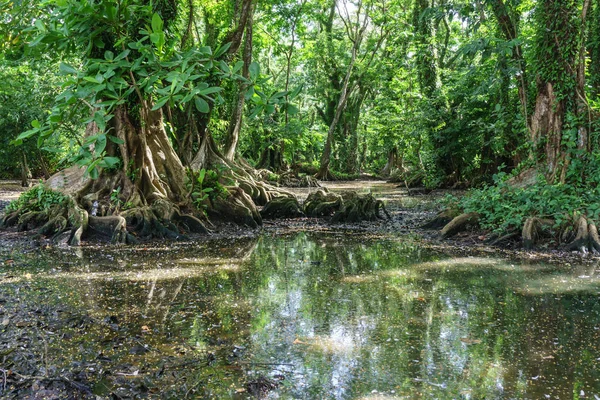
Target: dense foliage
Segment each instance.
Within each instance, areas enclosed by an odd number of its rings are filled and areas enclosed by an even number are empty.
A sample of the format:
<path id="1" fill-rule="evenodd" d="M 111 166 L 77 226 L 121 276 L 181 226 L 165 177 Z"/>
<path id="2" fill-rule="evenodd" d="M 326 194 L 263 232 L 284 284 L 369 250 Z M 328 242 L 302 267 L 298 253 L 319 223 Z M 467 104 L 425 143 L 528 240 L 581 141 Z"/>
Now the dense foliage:
<path id="1" fill-rule="evenodd" d="M 389 0 L 376 2 L 368 0 L 235 1 L 53 0 L 42 2 L 11 0 L 3 18 L 2 39 L 0 128 L 3 152 L 10 153 L 0 161 L 3 176 L 15 175 L 15 164 L 22 161 L 21 150 L 7 151 L 8 143 L 19 143 L 39 176 L 39 163 L 54 171 L 65 158 L 87 167 L 87 173 L 95 179 L 102 169 L 119 168 L 132 160 L 110 148 L 123 145 L 115 132 L 115 115 L 124 110 L 134 125 L 157 110 L 180 163 L 197 171 L 208 166 L 196 164 L 206 131 L 227 160 L 239 159 L 276 174 L 290 169 L 324 178 L 349 177 L 365 172 L 428 187 L 475 187 L 492 184 L 463 202 L 463 209 L 482 212 L 489 226 L 518 226 L 528 214 L 578 212 L 595 216 L 592 193 L 597 181 L 600 92 L 600 2 L 592 0 L 514 0 L 471 2 L 462 0 Z M 527 166 L 538 169 L 541 178 L 533 187 L 512 191 L 502 178 L 491 178 L 500 169 L 525 171 Z M 500 209 L 484 210 L 496 198 L 503 200 Z M 517 207 L 518 211 L 504 214 L 504 209 Z"/>

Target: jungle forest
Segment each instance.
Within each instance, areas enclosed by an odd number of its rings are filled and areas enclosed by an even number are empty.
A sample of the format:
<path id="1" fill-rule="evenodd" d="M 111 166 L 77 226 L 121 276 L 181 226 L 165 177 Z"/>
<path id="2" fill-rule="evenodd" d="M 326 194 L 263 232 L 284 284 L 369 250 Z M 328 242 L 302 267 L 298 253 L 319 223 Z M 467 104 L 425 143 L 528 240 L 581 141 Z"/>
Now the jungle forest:
<path id="1" fill-rule="evenodd" d="M 600 237 L 596 223 L 600 222 L 600 0 L 0 0 L 0 396 L 8 398 L 267 398 L 278 399 L 515 398 L 600 399 L 600 302 Z"/>

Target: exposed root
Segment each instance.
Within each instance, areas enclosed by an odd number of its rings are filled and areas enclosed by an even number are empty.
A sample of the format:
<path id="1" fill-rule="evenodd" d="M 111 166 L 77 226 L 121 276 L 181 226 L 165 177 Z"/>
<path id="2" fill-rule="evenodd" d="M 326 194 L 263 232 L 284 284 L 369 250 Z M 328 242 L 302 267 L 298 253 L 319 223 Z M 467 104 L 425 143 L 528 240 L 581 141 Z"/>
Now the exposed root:
<path id="1" fill-rule="evenodd" d="M 543 233 L 549 231 L 554 224 L 554 220 L 550 219 L 543 219 L 532 217 L 527 219 L 523 227 L 521 235 L 523 240 L 523 247 L 527 250 L 532 250 L 535 244 Z"/>
<path id="2" fill-rule="evenodd" d="M 575 225 L 576 227 L 576 235 L 574 240 L 570 243 L 565 246 L 566 250 L 571 251 L 578 251 L 582 253 L 587 253 L 589 247 L 594 248 L 590 243 L 590 238 L 588 222 L 585 216 L 580 216 Z M 596 237 L 597 235 L 597 229 L 596 231 Z"/>
<path id="3" fill-rule="evenodd" d="M 294 171 L 288 171 L 279 175 L 278 184 L 285 187 L 321 187 L 317 179 L 312 176 L 308 175 L 300 176 Z"/>
<path id="4" fill-rule="evenodd" d="M 594 223 L 590 222 L 588 225 L 589 237 L 589 245 L 590 251 L 591 251 L 596 254 L 600 253 L 600 239 L 596 225 Z"/>
<path id="5" fill-rule="evenodd" d="M 372 194 L 360 195 L 355 192 L 347 192 L 341 195 L 330 192 L 325 188 L 321 188 L 309 195 L 304 204 L 304 211 L 307 216 L 314 217 L 322 217 L 333 216 L 332 222 L 357 222 L 366 220 L 371 221 L 375 220 L 379 218 L 384 218 L 381 214 L 382 210 L 388 219 L 390 216 L 381 200 L 377 200 Z"/>
<path id="6" fill-rule="evenodd" d="M 304 213 L 310 217 L 317 217 L 330 216 L 342 208 L 343 204 L 342 196 L 336 194 L 328 191 L 326 188 L 320 188 L 308 196 L 304 203 Z"/>
<path id="7" fill-rule="evenodd" d="M 456 217 L 460 215 L 460 211 L 456 209 L 447 209 L 438 213 L 433 219 L 421 226 L 422 229 L 439 229 L 445 226 Z"/>
<path id="8" fill-rule="evenodd" d="M 314 178 L 318 180 L 327 181 L 335 181 L 338 179 L 331 172 L 328 168 L 323 169 L 322 167 L 315 175 Z"/>
<path id="9" fill-rule="evenodd" d="M 114 216 L 98 217 L 90 216 L 88 221 L 90 229 L 96 233 L 105 236 L 109 236 L 111 239 L 111 243 L 116 244 L 123 244 L 127 243 L 127 238 L 126 219 L 120 216 Z"/>
<path id="10" fill-rule="evenodd" d="M 273 199 L 264 206 L 260 213 L 263 218 L 294 218 L 303 217 L 304 213 L 301 209 L 300 205 L 295 197 L 292 198 L 288 197 L 279 197 Z"/>
<path id="11" fill-rule="evenodd" d="M 508 232 L 502 235 L 496 235 L 487 240 L 486 243 L 492 246 L 495 246 L 500 244 L 520 237 L 521 233 L 520 234 L 519 230 L 515 229 Z"/>
<path id="12" fill-rule="evenodd" d="M 479 215 L 476 213 L 464 213 L 451 220 L 448 224 L 447 223 L 441 231 L 441 235 L 443 239 L 449 238 L 465 230 L 470 226 L 478 224 L 479 220 Z"/>
<path id="13" fill-rule="evenodd" d="M 251 228 L 256 228 L 262 225 L 262 218 L 250 196 L 242 189 L 238 187 L 228 187 L 228 195 L 225 197 L 218 197 L 212 201 L 212 209 L 208 211 L 217 214 L 222 218 L 236 223 L 241 225 L 245 225 Z"/>
<path id="14" fill-rule="evenodd" d="M 348 192 L 343 195 L 343 205 L 335 214 L 332 220 L 335 222 L 359 222 L 365 220 L 372 221 L 382 217 L 379 211 L 383 210 L 389 219 L 390 216 L 381 200 L 377 200 L 372 194 L 360 195 L 355 192 Z"/>

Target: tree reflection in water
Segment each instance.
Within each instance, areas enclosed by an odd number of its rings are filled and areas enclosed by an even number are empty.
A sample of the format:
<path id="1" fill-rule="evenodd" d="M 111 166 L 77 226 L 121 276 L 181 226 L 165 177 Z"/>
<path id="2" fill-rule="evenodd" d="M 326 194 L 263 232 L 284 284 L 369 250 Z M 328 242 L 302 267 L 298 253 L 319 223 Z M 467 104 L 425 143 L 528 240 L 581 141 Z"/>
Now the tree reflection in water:
<path id="1" fill-rule="evenodd" d="M 268 396 L 274 398 L 355 399 L 396 398 L 567 398 L 600 395 L 599 373 L 600 305 L 597 299 L 600 281 L 594 277 L 595 267 L 560 267 L 545 265 L 516 264 L 500 259 L 471 257 L 451 258 L 426 253 L 417 246 L 394 239 L 357 241 L 338 234 L 300 234 L 289 236 L 267 236 L 224 243 L 216 241 L 204 246 L 183 246 L 176 250 L 131 248 L 129 255 L 120 252 L 99 254 L 93 250 L 86 251 L 78 263 L 64 264 L 59 273 L 37 266 L 37 282 L 70 294 L 67 301 L 104 321 L 112 316 L 118 323 L 122 342 L 131 344 L 132 335 L 153 351 L 140 355 L 106 343 L 106 333 L 91 329 L 86 334 L 87 351 L 109 355 L 115 364 L 142 365 L 154 374 L 147 384 L 157 386 L 164 395 L 223 398 L 244 397 L 242 390 L 247 381 L 262 376 L 281 382 Z M 155 373 L 169 362 L 196 359 L 175 377 Z M 60 352 L 80 352 L 81 344 L 61 343 Z"/>

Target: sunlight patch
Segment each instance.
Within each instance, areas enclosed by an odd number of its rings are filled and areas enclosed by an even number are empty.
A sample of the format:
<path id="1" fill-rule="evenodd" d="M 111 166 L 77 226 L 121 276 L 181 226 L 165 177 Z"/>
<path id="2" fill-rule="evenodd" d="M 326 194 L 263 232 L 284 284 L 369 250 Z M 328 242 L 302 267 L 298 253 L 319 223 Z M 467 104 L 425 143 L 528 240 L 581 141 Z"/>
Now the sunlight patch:
<path id="1" fill-rule="evenodd" d="M 583 292 L 592 293 L 600 293 L 600 277 L 580 276 L 552 275 L 533 280 L 529 280 L 516 288 L 519 293 L 527 295 L 540 295 L 550 293 L 556 294 L 577 293 Z"/>

